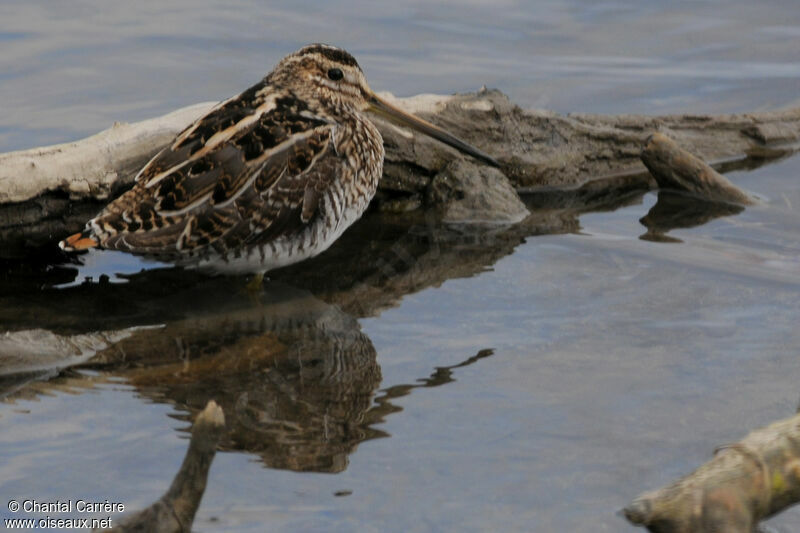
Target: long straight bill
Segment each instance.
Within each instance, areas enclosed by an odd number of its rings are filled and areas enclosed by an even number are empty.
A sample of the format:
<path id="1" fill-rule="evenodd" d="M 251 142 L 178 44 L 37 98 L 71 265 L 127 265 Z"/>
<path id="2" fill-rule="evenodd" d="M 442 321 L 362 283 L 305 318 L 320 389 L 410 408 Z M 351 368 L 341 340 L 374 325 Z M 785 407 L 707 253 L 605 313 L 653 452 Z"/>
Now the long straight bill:
<path id="1" fill-rule="evenodd" d="M 468 144 L 444 130 L 426 121 L 404 111 L 380 98 L 373 93 L 370 100 L 371 105 L 369 109 L 377 114 L 393 121 L 410 127 L 478 159 L 494 167 L 500 167 L 499 163 L 492 157 L 478 149 Z"/>

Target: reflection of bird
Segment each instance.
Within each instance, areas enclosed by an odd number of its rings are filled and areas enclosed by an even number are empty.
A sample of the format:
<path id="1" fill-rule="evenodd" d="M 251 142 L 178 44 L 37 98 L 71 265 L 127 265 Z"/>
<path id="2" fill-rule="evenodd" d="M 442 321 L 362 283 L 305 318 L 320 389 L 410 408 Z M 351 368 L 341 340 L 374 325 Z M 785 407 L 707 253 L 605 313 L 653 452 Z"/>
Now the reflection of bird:
<path id="1" fill-rule="evenodd" d="M 230 272 L 261 272 L 308 258 L 324 250 L 363 213 L 374 194 L 382 171 L 384 152 L 380 133 L 362 112 L 370 110 L 414 128 L 495 166 L 495 160 L 433 125 L 400 110 L 374 95 L 355 59 L 342 49 L 315 43 L 287 56 L 259 84 L 220 104 L 185 130 L 138 173 L 135 186 L 88 222 L 85 230 L 62 241 L 59 246 L 68 251 L 96 247 L 115 249 L 165 260 Z"/>
<path id="2" fill-rule="evenodd" d="M 141 396 L 175 404 L 179 410 L 199 411 L 211 397 L 225 410 L 226 428 L 219 442 L 220 449 L 243 451 L 258 455 L 267 467 L 300 471 L 339 472 L 347 468 L 349 456 L 360 442 L 375 435 L 377 431 L 368 427 L 364 417 L 370 407 L 373 395 L 382 380 L 376 349 L 355 318 L 301 290 L 270 281 L 265 284 L 264 293 L 269 295 L 264 305 L 255 305 L 244 293 L 227 297 L 237 279 L 213 278 L 170 298 L 180 302 L 193 302 L 194 313 L 182 321 L 166 318 L 164 328 L 136 328 L 136 333 L 93 358 L 94 368 L 109 372 L 133 385 Z M 219 299 L 224 298 L 226 309 L 220 309 Z"/>

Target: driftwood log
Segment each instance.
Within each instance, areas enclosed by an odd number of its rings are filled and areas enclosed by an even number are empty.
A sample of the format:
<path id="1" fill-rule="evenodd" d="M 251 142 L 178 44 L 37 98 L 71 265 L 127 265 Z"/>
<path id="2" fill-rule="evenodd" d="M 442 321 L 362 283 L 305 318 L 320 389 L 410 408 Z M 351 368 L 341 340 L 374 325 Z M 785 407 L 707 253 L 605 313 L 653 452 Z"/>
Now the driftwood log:
<path id="1" fill-rule="evenodd" d="M 655 533 L 751 533 L 760 521 L 800 501 L 800 414 L 752 432 L 738 443 L 718 448 L 714 458 L 690 474 L 666 487 L 640 495 L 624 509 L 625 516 L 634 524 L 645 526 Z"/>
<path id="2" fill-rule="evenodd" d="M 640 161 L 641 149 L 649 135 L 657 131 L 669 136 L 680 146 L 712 164 L 781 155 L 794 150 L 800 140 L 800 107 L 778 112 L 712 116 L 682 115 L 656 117 L 637 115 L 606 116 L 585 114 L 561 115 L 546 111 L 520 109 L 499 91 L 482 89 L 476 93 L 450 96 L 424 95 L 395 100 L 397 104 L 442 126 L 495 156 L 501 163 L 501 171 L 478 165 L 435 141 L 376 119 L 387 149 L 384 174 L 375 203 L 380 209 L 405 212 L 421 207 L 435 207 L 446 222 L 473 221 L 517 222 L 528 214 L 516 192 L 573 189 L 596 182 L 609 189 L 634 186 L 645 189 L 656 186 Z M 137 170 L 175 134 L 211 107 L 209 103 L 192 106 L 158 118 L 134 124 L 117 124 L 99 134 L 76 142 L 0 155 L 0 256 L 23 256 L 32 248 L 46 246 L 81 227 L 108 200 L 130 186 Z"/>

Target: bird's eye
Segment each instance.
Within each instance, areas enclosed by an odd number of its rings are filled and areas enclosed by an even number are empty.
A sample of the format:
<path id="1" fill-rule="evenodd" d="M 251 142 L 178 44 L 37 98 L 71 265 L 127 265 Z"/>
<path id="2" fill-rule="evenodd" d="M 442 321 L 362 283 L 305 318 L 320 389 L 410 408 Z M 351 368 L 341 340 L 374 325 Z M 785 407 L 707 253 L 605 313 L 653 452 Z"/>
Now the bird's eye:
<path id="1" fill-rule="evenodd" d="M 337 81 L 342 79 L 344 75 L 341 69 L 337 68 L 332 68 L 328 70 L 327 74 L 328 78 L 332 80 Z"/>

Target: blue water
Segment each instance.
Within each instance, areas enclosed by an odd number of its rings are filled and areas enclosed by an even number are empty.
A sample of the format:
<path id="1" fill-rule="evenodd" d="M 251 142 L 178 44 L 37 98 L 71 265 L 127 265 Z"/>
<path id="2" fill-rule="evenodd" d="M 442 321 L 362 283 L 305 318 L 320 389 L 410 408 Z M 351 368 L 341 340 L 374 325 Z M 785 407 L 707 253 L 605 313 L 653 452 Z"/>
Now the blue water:
<path id="1" fill-rule="evenodd" d="M 265 451 L 271 432 L 246 443 L 226 443 L 214 461 L 195 525 L 196 531 L 636 531 L 615 513 L 639 493 L 665 484 L 708 461 L 715 446 L 737 440 L 751 430 L 794 414 L 799 396 L 800 300 L 800 157 L 729 175 L 730 180 L 766 199 L 764 204 L 701 226 L 670 231 L 681 243 L 644 242 L 640 220 L 657 201 L 652 192 L 617 210 L 581 215 L 579 232 L 529 237 L 512 250 L 466 272 L 456 269 L 438 283 L 423 282 L 361 315 L 356 304 L 322 296 L 312 283 L 299 286 L 325 302 L 312 302 L 347 335 L 360 331 L 369 341 L 380 382 L 356 381 L 372 398 L 344 428 L 362 434 L 334 453 L 333 466 L 291 470 L 278 462 L 302 456 L 299 451 Z M 136 121 L 197 102 L 226 98 L 263 76 L 283 55 L 311 41 L 343 45 L 358 58 L 373 88 L 399 94 L 468 92 L 484 85 L 500 88 L 522 106 L 599 113 L 720 113 L 775 109 L 800 104 L 800 15 L 794 1 L 643 2 L 639 1 L 337 3 L 183 1 L 166 3 L 40 2 L 9 0 L 0 5 L 0 152 L 80 139 L 120 120 Z M 329 398 L 296 382 L 275 385 L 253 346 L 272 345 L 272 329 L 244 333 L 263 312 L 282 315 L 281 296 L 249 304 L 235 284 L 200 283 L 197 291 L 148 279 L 108 287 L 39 290 L 36 283 L 3 301 L 8 331 L 41 327 L 65 335 L 83 332 L 96 320 L 98 332 L 163 324 L 167 341 L 152 350 L 174 350 L 174 339 L 211 332 L 194 350 L 223 345 L 222 370 L 183 381 L 180 363 L 154 378 L 135 365 L 75 371 L 25 385 L 0 407 L 0 517 L 8 517 L 7 500 L 110 499 L 137 510 L 161 496 L 187 449 L 185 413 L 205 403 L 206 395 L 262 405 L 259 429 L 284 409 L 325 413 L 307 432 L 338 418 Z M 118 254 L 94 254 L 69 281 L 132 272 L 153 267 Z M 314 358 L 315 344 L 291 329 L 293 344 L 274 332 L 293 358 Z M 775 531 L 795 531 L 800 514 L 792 509 L 770 522 Z M 451 370 L 450 381 L 431 378 L 489 348 L 492 354 Z M 237 353 L 255 365 L 247 372 L 224 367 Z M 392 406 L 374 420 L 365 414 L 386 400 Z M 239 333 L 216 339 L 229 322 Z M 295 372 L 279 370 L 287 381 Z"/>

